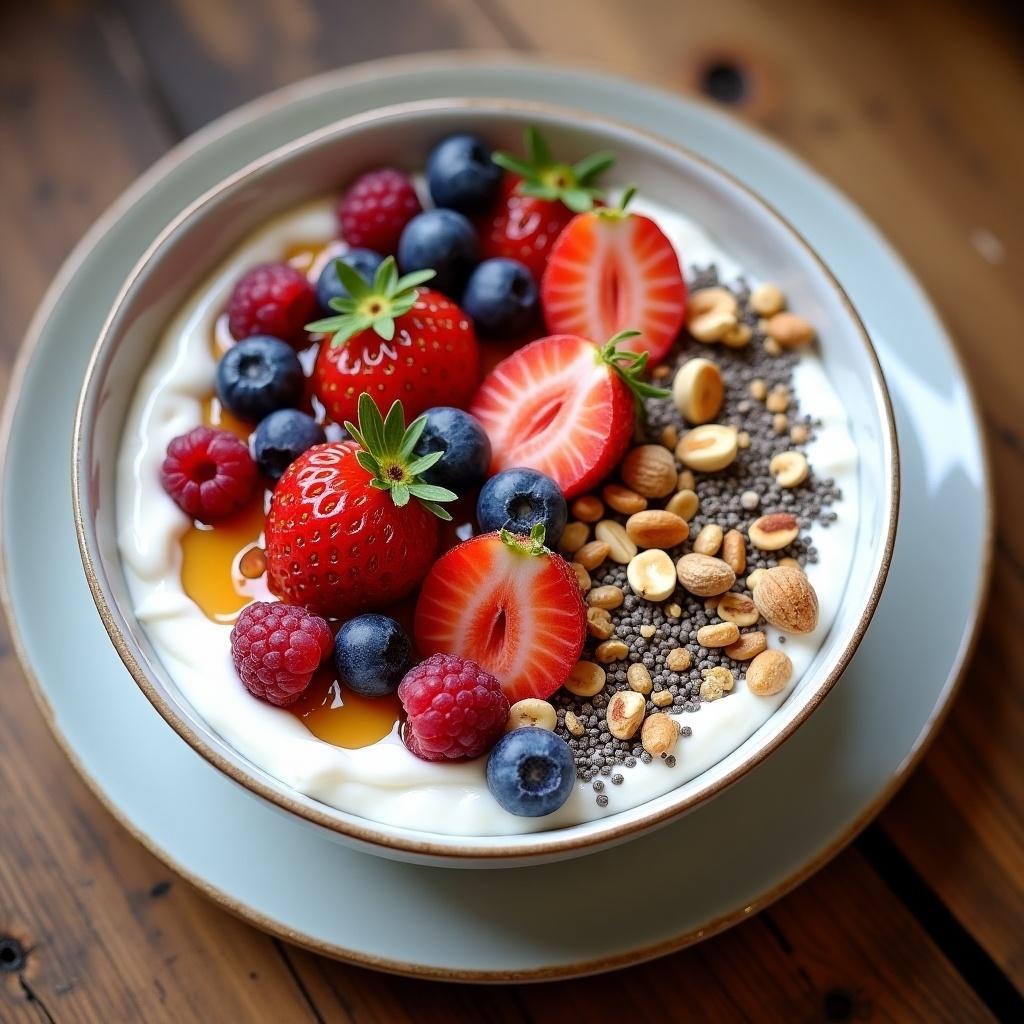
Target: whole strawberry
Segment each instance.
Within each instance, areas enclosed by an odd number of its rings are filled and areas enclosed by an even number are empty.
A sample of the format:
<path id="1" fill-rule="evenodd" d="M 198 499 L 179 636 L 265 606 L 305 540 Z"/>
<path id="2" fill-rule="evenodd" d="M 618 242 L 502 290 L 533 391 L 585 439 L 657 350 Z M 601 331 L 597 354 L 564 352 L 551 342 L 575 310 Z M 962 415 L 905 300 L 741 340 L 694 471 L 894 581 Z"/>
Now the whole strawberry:
<path id="1" fill-rule="evenodd" d="M 302 454 L 285 472 L 274 490 L 265 530 L 268 580 L 271 591 L 283 600 L 303 606 L 317 614 L 343 618 L 389 604 L 412 591 L 430 569 L 437 545 L 438 519 L 452 519 L 440 503 L 456 499 L 452 490 L 424 483 L 419 477 L 442 457 L 441 451 L 417 457 L 413 451 L 427 421 L 421 417 L 405 428 L 402 404 L 396 401 L 384 419 L 369 395 L 363 393 L 358 402 L 359 426 L 346 421 L 345 426 L 353 441 L 316 445 Z"/>
<path id="2" fill-rule="evenodd" d="M 528 267 L 539 284 L 550 250 L 558 236 L 575 214 L 589 210 L 599 201 L 599 191 L 594 186 L 597 177 L 613 163 L 614 157 L 607 153 L 596 153 L 572 164 L 558 162 L 540 133 L 532 126 L 526 130 L 526 160 L 504 152 L 493 154 L 493 161 L 509 172 L 503 180 L 499 200 L 495 208 L 478 224 L 483 258 L 506 257 L 520 261 Z"/>
<path id="3" fill-rule="evenodd" d="M 338 275 L 350 296 L 330 300 L 339 315 L 308 324 L 306 329 L 332 335 L 322 342 L 312 375 L 314 389 L 332 421 L 339 422 L 355 417 L 360 394 L 368 391 L 381 411 L 400 398 L 410 417 L 438 405 L 464 407 L 471 398 L 479 379 L 479 354 L 477 340 L 470 320 L 454 302 L 437 292 L 417 287 L 434 277 L 433 270 L 421 270 L 399 277 L 394 259 L 389 256 L 380 266 L 371 284 L 339 259 L 336 264 Z"/>

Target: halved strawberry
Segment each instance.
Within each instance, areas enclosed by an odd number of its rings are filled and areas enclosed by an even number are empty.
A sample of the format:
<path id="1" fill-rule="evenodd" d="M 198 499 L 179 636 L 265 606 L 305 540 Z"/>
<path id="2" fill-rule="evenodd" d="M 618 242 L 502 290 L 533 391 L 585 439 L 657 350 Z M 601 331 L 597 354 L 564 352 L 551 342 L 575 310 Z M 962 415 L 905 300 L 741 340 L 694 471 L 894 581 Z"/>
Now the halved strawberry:
<path id="1" fill-rule="evenodd" d="M 612 471 L 630 443 L 640 399 L 651 396 L 666 397 L 668 393 L 641 380 L 648 356 L 620 351 L 619 345 L 633 336 L 625 331 L 602 347 L 576 335 L 554 335 L 534 341 L 499 363 L 485 379 L 472 402 L 471 411 L 487 432 L 492 448 L 491 473 L 521 465 L 538 470 L 555 479 L 568 499 L 589 489 Z"/>
<path id="2" fill-rule="evenodd" d="M 471 659 L 498 678 L 510 703 L 529 697 L 547 698 L 565 682 L 581 654 L 586 634 L 586 612 L 575 573 L 566 561 L 543 546 L 544 529 L 536 526 L 528 539 L 503 531 L 476 536 L 452 549 L 436 562 L 423 584 L 415 612 L 415 637 L 420 654 L 448 653 Z"/>
<path id="3" fill-rule="evenodd" d="M 633 192 L 628 190 L 619 206 L 588 211 L 577 215 L 568 223 L 552 247 L 541 285 L 541 299 L 545 320 L 550 332 L 579 334 L 589 338 L 605 338 L 627 328 L 641 333 L 621 347 L 636 352 L 647 351 L 653 364 L 665 356 L 683 325 L 686 302 L 686 287 L 674 246 L 651 218 L 625 211 Z"/>

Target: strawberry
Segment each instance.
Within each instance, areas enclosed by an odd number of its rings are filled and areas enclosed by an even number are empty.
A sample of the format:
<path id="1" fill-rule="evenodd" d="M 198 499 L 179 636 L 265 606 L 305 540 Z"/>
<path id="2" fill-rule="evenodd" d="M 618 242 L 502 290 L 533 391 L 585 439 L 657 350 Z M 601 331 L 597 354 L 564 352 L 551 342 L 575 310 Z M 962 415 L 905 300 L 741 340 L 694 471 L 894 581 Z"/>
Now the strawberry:
<path id="1" fill-rule="evenodd" d="M 557 163 L 540 133 L 531 126 L 525 131 L 528 159 L 524 160 L 503 152 L 493 154 L 493 161 L 511 173 L 504 177 L 497 206 L 478 224 L 483 258 L 504 257 L 515 259 L 525 264 L 539 283 L 552 245 L 562 230 L 575 214 L 590 209 L 599 198 L 598 190 L 592 185 L 596 178 L 612 164 L 614 158 L 609 153 L 596 153 L 573 164 Z"/>
<path id="2" fill-rule="evenodd" d="M 452 549 L 439 559 L 425 580 L 416 607 L 414 627 L 417 646 L 424 656 L 439 652 L 470 659 L 498 678 L 510 703 L 529 697 L 547 698 L 563 684 L 580 657 L 586 634 L 586 612 L 575 573 L 566 561 L 543 546 L 544 528 L 538 525 L 527 538 L 503 531 L 476 536 Z"/>
<path id="3" fill-rule="evenodd" d="M 400 398 L 411 417 L 437 405 L 462 407 L 468 402 L 479 379 L 479 355 L 477 341 L 470 320 L 457 305 L 440 293 L 417 287 L 435 276 L 433 270 L 421 270 L 399 277 L 394 259 L 390 256 L 381 263 L 371 284 L 342 260 L 335 261 L 338 277 L 350 295 L 329 300 L 339 315 L 307 324 L 307 330 L 333 335 L 321 343 L 312 375 L 314 390 L 332 420 L 339 423 L 355 416 L 361 393 L 369 392 L 381 411 Z"/>
<path id="4" fill-rule="evenodd" d="M 671 242 L 652 219 L 625 210 L 634 192 L 629 189 L 618 207 L 593 210 L 576 215 L 560 234 L 550 252 L 541 287 L 542 306 L 548 329 L 554 333 L 574 333 L 590 338 L 604 338 L 626 329 L 638 330 L 640 335 L 623 343 L 622 349 L 638 352 L 647 351 L 653 364 L 663 359 L 680 331 L 685 316 L 686 288 L 679 261 Z"/>
<path id="5" fill-rule="evenodd" d="M 575 335 L 552 335 L 531 343 L 500 362 L 485 379 L 477 393 L 470 410 L 484 427 L 492 446 L 491 474 L 519 465 L 535 469 L 555 479 L 568 499 L 590 489 L 613 470 L 631 441 L 636 413 L 641 410 L 643 397 L 667 397 L 669 393 L 642 380 L 648 355 L 621 351 L 619 345 L 633 336 L 625 331 L 602 346 Z"/>
<path id="6" fill-rule="evenodd" d="M 359 396 L 359 427 L 346 421 L 345 428 L 354 440 L 312 446 L 288 467 L 273 491 L 265 532 L 269 587 L 277 597 L 321 615 L 347 617 L 359 611 L 387 605 L 413 591 L 431 566 L 438 541 L 437 519 L 451 520 L 450 514 L 438 503 L 454 500 L 456 495 L 445 488 L 424 483 L 418 476 L 436 463 L 443 453 L 416 456 L 413 451 L 427 422 L 422 416 L 405 429 L 402 402 L 395 402 L 384 419 L 368 394 Z"/>

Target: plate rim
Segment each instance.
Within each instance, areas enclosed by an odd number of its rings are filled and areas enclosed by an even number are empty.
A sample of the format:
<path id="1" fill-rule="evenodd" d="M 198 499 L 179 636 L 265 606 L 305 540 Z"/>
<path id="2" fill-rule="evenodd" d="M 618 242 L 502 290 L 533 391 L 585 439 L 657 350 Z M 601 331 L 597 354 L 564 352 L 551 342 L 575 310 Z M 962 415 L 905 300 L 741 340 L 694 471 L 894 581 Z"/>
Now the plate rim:
<path id="1" fill-rule="evenodd" d="M 34 699 L 60 748 L 99 803 L 148 851 L 223 909 L 271 934 L 322 955 L 358 965 L 411 977 L 448 981 L 519 982 L 571 978 L 621 968 L 674 952 L 719 933 L 786 895 L 828 862 L 862 831 L 917 767 L 950 711 L 980 637 L 979 625 L 986 605 L 994 562 L 994 499 L 989 448 L 973 389 L 947 324 L 898 253 L 881 232 L 846 196 L 760 129 L 742 123 L 738 126 L 799 167 L 825 188 L 834 200 L 856 216 L 903 271 L 944 336 L 952 359 L 964 382 L 966 403 L 977 428 L 984 501 L 983 560 L 968 620 L 937 700 L 910 750 L 884 787 L 853 822 L 805 864 L 764 893 L 757 901 L 721 916 L 704 926 L 628 952 L 555 967 L 509 971 L 465 971 L 431 967 L 364 953 L 312 938 L 286 927 L 242 901 L 225 894 L 188 869 L 131 822 L 86 769 L 57 725 L 55 713 L 31 664 L 16 619 L 6 575 L 6 523 L 0 504 L 0 599 L 14 651 Z M 169 169 L 210 142 L 296 100 L 383 75 L 438 70 L 445 64 L 501 66 L 510 70 L 538 68 L 618 81 L 664 100 L 693 104 L 728 122 L 729 117 L 703 99 L 679 96 L 629 75 L 610 75 L 581 61 L 554 60 L 497 50 L 443 51 L 385 58 L 324 72 L 274 90 L 224 114 L 175 145 L 131 183 L 92 224 L 59 268 L 29 323 L 14 362 L 0 418 L 0 488 L 6 475 L 8 444 L 22 386 L 40 338 L 60 294 L 116 220 Z"/>

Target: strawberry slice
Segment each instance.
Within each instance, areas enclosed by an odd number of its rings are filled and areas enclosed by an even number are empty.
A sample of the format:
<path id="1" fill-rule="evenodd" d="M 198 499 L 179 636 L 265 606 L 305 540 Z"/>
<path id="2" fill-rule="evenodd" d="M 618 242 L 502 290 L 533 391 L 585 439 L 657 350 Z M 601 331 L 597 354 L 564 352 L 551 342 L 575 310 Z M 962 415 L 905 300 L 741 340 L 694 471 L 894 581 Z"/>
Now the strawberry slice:
<path id="1" fill-rule="evenodd" d="M 648 351 L 652 364 L 664 358 L 685 321 L 686 289 L 678 258 L 670 240 L 649 217 L 625 211 L 634 191 L 628 189 L 618 207 L 598 209 L 578 214 L 566 226 L 552 247 L 541 285 L 541 302 L 548 329 L 554 333 L 571 333 L 590 338 L 604 338 L 626 329 L 639 330 L 639 336 L 623 344 L 622 348 L 636 352 Z"/>
<path id="2" fill-rule="evenodd" d="M 417 647 L 424 657 L 441 652 L 471 659 L 499 679 L 510 703 L 529 697 L 547 698 L 565 682 L 580 656 L 586 635 L 586 612 L 575 573 L 564 559 L 543 547 L 544 529 L 539 525 L 528 538 L 503 531 L 477 536 L 448 551 L 433 567 L 422 586 L 415 614 L 414 628 Z"/>
<path id="3" fill-rule="evenodd" d="M 500 362 L 485 379 L 472 402 L 471 411 L 486 430 L 492 446 L 491 474 L 513 467 L 530 467 L 553 477 L 568 499 L 591 488 L 612 471 L 630 443 L 640 399 L 652 396 L 667 397 L 668 392 L 642 381 L 648 355 L 620 351 L 619 345 L 633 336 L 625 331 L 602 347 L 576 335 L 556 335 L 536 340 Z"/>

